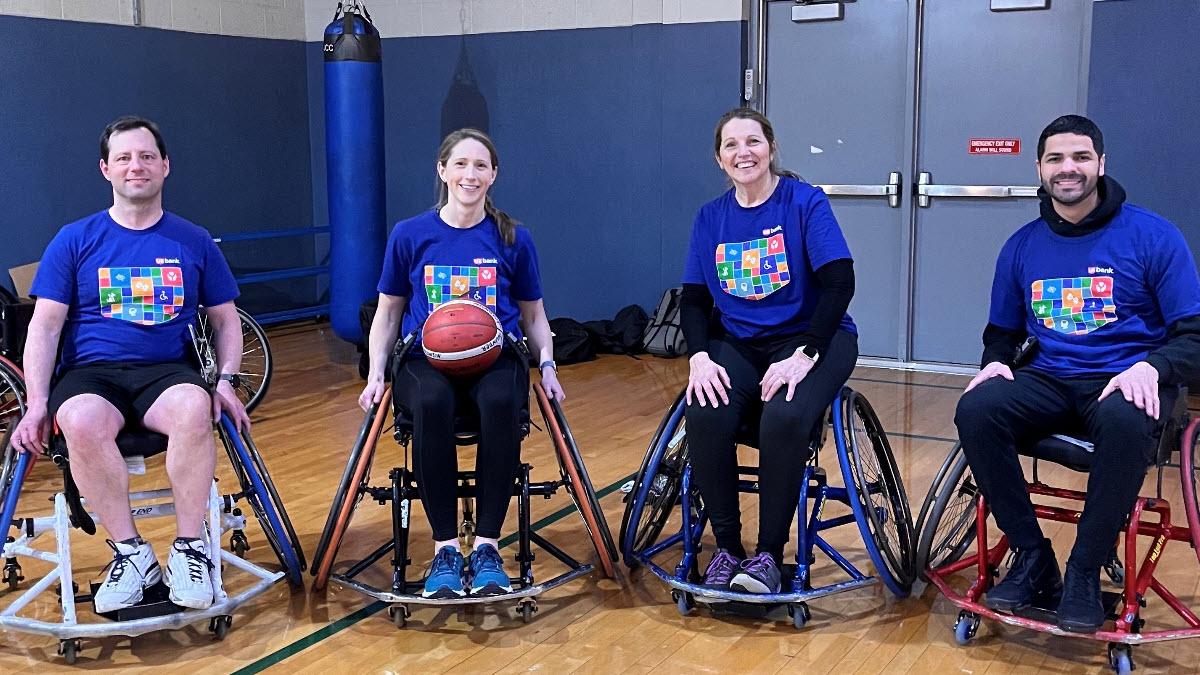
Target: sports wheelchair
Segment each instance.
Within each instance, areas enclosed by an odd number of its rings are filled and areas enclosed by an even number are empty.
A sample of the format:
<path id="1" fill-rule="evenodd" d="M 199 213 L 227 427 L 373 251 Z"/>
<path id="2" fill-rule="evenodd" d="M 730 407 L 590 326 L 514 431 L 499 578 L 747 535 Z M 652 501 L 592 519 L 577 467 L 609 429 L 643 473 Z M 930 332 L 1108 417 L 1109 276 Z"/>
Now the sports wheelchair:
<path id="1" fill-rule="evenodd" d="M 976 636 L 982 617 L 1039 632 L 1106 642 L 1109 665 L 1118 674 L 1133 670 L 1132 645 L 1200 636 L 1200 618 L 1154 576 L 1168 540 L 1191 544 L 1200 560 L 1200 506 L 1198 499 L 1196 465 L 1200 419 L 1189 419 L 1186 388 L 1180 388 L 1172 411 L 1162 422 L 1158 449 L 1154 461 L 1157 471 L 1156 496 L 1137 498 L 1124 530 L 1124 564 L 1120 559 L 1117 541 L 1103 570 L 1120 592 L 1102 591 L 1102 599 L 1114 627 L 1090 634 L 1070 633 L 1057 628 L 1055 607 L 1033 606 L 1015 613 L 998 612 L 980 601 L 993 584 L 1009 545 L 1005 535 L 990 546 L 988 528 L 989 509 L 975 482 L 960 443 L 954 445 L 935 478 L 926 497 L 917 524 L 921 531 L 916 562 L 926 578 L 960 610 L 953 628 L 957 643 L 964 646 Z M 1054 434 L 1018 448 L 1018 453 L 1032 459 L 1032 480 L 1027 484 L 1029 495 L 1063 501 L 1084 502 L 1086 492 L 1049 486 L 1039 478 L 1039 463 L 1047 462 L 1086 474 L 1092 462 L 1091 443 L 1078 435 Z M 1141 616 L 1149 591 L 1154 591 L 1186 625 L 1145 632 L 1145 621 Z M 1168 470 L 1178 468 L 1187 526 L 1172 524 L 1170 502 L 1163 495 L 1163 480 Z M 1036 517 L 1063 523 L 1077 523 L 1083 510 L 1034 502 Z M 955 583 L 954 574 L 967 569 L 975 570 L 968 586 Z M 1145 557 L 1138 563 L 1138 535 L 1151 538 Z"/>
<path id="2" fill-rule="evenodd" d="M 237 477 L 239 491 L 222 496 L 215 481 L 210 491 L 205 535 L 208 551 L 217 552 L 211 572 L 215 598 L 212 606 L 204 610 L 186 610 L 168 601 L 168 591 L 162 583 L 147 589 L 142 604 L 101 615 L 109 621 L 80 621 L 78 606 L 91 601 L 96 585 L 82 595 L 73 579 L 70 532 L 73 527 L 93 535 L 97 530 L 72 478 L 68 449 L 59 434 L 44 453 L 63 471 L 63 490 L 53 497 L 54 515 L 34 517 L 16 517 L 21 491 L 39 456 L 11 448 L 10 437 L 25 408 L 24 382 L 20 371 L 7 360 L 0 360 L 0 437 L 3 460 L 0 466 L 0 515 L 5 541 L 2 549 L 4 560 L 2 583 L 14 594 L 25 579 L 19 557 L 30 558 L 53 567 L 35 584 L 0 610 L 0 629 L 54 636 L 59 640 L 58 653 L 73 665 L 82 647 L 80 639 L 118 635 L 131 637 L 153 631 L 176 628 L 207 620 L 210 631 L 221 640 L 232 625 L 232 612 L 282 578 L 300 588 L 305 562 L 303 551 L 258 449 L 247 431 L 238 432 L 227 416 L 215 428 Z M 117 445 L 134 474 L 144 471 L 144 458 L 166 451 L 166 437 L 141 428 L 126 427 L 118 436 Z M 247 523 L 238 502 L 248 502 L 283 570 L 271 571 L 242 558 L 251 545 L 244 531 Z M 175 511 L 169 488 L 130 493 L 134 519 L 174 516 Z M 56 623 L 19 614 L 54 584 L 62 619 Z M 223 587 L 223 562 L 256 578 L 256 582 L 231 597 Z M 52 531 L 55 545 L 48 550 L 33 547 L 37 539 Z M 230 551 L 222 550 L 221 541 L 225 530 L 231 530 Z"/>
<path id="3" fill-rule="evenodd" d="M 598 557 L 598 565 L 604 577 L 616 579 L 617 549 L 559 401 L 549 398 L 538 384 L 533 385 L 540 414 L 553 444 L 560 471 L 560 481 L 531 482 L 531 464 L 520 463 L 513 485 L 518 507 L 517 558 L 520 576 L 511 579 L 514 592 L 498 595 L 442 599 L 422 598 L 423 581 L 408 579 L 411 501 L 419 498 L 414 472 L 409 468 L 409 445 L 412 435 L 412 422 L 401 416 L 389 427 L 386 422 L 392 391 L 389 385 L 381 401 L 367 411 L 340 481 L 313 559 L 314 591 L 325 588 L 329 580 L 389 604 L 388 615 L 399 629 L 405 627 L 411 614 L 409 604 L 447 606 L 517 601 L 517 613 L 527 623 L 538 610 L 536 595 L 593 572 L 595 565 L 579 562 L 536 532 L 531 525 L 531 498 L 538 495 L 546 499 L 565 487 L 581 517 Z M 358 502 L 366 496 L 382 505 L 391 504 L 392 537 L 343 572 L 333 574 L 333 566 Z M 404 451 L 404 463 L 388 472 L 389 483 L 373 487 L 368 483 L 379 437 L 390 430 Z M 459 530 L 460 543 L 470 548 L 474 538 L 474 471 L 458 471 L 458 495 L 464 516 Z M 532 571 L 534 543 L 567 567 L 567 571 L 545 582 L 535 583 Z M 478 443 L 478 413 L 460 411 L 455 420 L 455 442 L 459 447 Z M 385 590 L 355 578 L 391 553 L 391 585 Z M 392 358 L 394 363 L 401 362 L 415 343 L 416 331 L 397 342 Z M 510 333 L 506 344 L 528 361 L 528 350 Z M 529 435 L 530 420 L 526 409 L 521 437 Z"/>
<path id="4" fill-rule="evenodd" d="M 707 519 L 702 500 L 692 481 L 685 417 L 686 402 L 681 392 L 654 434 L 626 501 L 620 532 L 623 559 L 630 570 L 643 566 L 668 585 L 679 613 L 688 616 L 699 602 L 713 609 L 764 617 L 776 607 L 785 606 L 795 628 L 801 628 L 811 619 L 807 601 L 880 582 L 897 597 L 906 597 L 915 576 L 913 524 L 903 484 L 883 427 L 865 397 L 847 386 L 842 388 L 833 401 L 829 415 L 800 439 L 807 443 L 811 458 L 806 466 L 797 508 L 797 552 L 795 566 L 784 565 L 782 592 L 775 594 L 755 594 L 705 588 L 702 584 L 698 559 Z M 824 531 L 852 523 L 857 525 L 869 557 L 878 572 L 878 579 L 866 575 L 822 537 Z M 835 447 L 845 487 L 832 486 L 817 459 L 829 425 L 834 429 Z M 820 550 L 851 578 L 818 588 L 811 585 L 811 568 L 815 561 L 815 548 Z M 758 493 L 758 467 L 738 466 L 740 492 Z M 756 422 L 743 423 L 736 437 L 740 446 L 757 447 Z M 681 544 L 682 553 L 671 572 L 655 561 L 661 554 Z M 850 512 L 826 518 L 825 510 L 832 502 L 847 506 Z M 679 505 L 679 529 L 668 536 L 661 536 Z"/>

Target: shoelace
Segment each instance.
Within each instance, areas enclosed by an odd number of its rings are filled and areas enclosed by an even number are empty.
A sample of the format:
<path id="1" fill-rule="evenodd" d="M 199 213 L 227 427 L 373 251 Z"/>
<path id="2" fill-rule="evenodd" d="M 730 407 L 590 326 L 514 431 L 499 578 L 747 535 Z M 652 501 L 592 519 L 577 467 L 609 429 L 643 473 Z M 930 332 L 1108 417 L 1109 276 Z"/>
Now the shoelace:
<path id="1" fill-rule="evenodd" d="M 706 580 L 708 583 L 721 584 L 728 584 L 738 566 L 738 562 L 731 554 L 724 550 L 719 550 L 714 556 L 706 572 Z"/>
<path id="2" fill-rule="evenodd" d="M 130 565 L 133 554 L 122 554 L 113 540 L 107 538 L 106 542 L 113 550 L 116 554 L 112 561 L 101 570 L 102 574 L 111 568 L 106 584 L 111 584 L 115 585 L 119 583 L 128 566 Z"/>
<path id="3" fill-rule="evenodd" d="M 741 564 L 742 569 L 753 574 L 759 574 L 767 572 L 770 568 L 775 566 L 773 558 L 767 553 L 761 553 L 745 560 Z"/>
<path id="4" fill-rule="evenodd" d="M 179 542 L 175 542 L 174 549 L 182 553 L 187 560 L 189 579 L 194 582 L 198 583 L 202 582 L 204 577 L 212 566 L 211 562 L 205 554 L 199 551 L 194 549 L 189 545 L 183 544 Z"/>
<path id="5" fill-rule="evenodd" d="M 477 575 L 480 571 L 498 572 L 503 570 L 503 562 L 498 553 L 490 547 L 486 549 L 481 548 L 472 553 L 472 573 Z"/>
<path id="6" fill-rule="evenodd" d="M 435 555 L 430 567 L 430 574 L 436 574 L 446 572 L 460 572 L 456 569 L 456 556 L 454 551 L 449 547 L 442 547 Z"/>

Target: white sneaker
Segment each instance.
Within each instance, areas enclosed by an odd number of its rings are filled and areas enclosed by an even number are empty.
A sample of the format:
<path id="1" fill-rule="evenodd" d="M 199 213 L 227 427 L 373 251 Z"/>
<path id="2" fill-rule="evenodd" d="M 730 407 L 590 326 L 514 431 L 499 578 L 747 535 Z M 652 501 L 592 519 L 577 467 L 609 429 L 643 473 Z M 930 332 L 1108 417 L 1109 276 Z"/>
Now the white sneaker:
<path id="1" fill-rule="evenodd" d="M 211 606 L 214 600 L 214 593 L 210 573 L 212 565 L 203 540 L 197 540 L 186 542 L 176 539 L 172 544 L 166 567 L 166 582 L 170 588 L 169 598 L 174 604 L 194 609 L 205 609 Z"/>
<path id="2" fill-rule="evenodd" d="M 161 568 L 150 545 L 144 542 L 137 546 L 105 540 L 115 553 L 114 559 L 108 567 L 107 577 L 95 593 L 93 599 L 95 611 L 99 613 L 105 613 L 130 607 L 139 603 L 143 599 L 143 590 L 158 583 L 162 577 Z"/>

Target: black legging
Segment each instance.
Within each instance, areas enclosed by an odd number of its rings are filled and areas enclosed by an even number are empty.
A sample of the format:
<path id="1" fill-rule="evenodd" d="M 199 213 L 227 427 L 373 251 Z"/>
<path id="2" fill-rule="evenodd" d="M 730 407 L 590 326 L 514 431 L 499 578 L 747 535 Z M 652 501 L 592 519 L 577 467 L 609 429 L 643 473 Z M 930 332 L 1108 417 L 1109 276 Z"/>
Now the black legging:
<path id="1" fill-rule="evenodd" d="M 786 386 L 777 391 L 770 401 L 762 404 L 760 380 L 770 365 L 792 355 L 802 339 L 779 341 L 768 347 L 757 347 L 729 336 L 710 340 L 708 352 L 711 359 L 725 368 L 730 380 L 729 405 L 700 407 L 695 396 L 685 412 L 693 475 L 712 525 L 718 547 L 745 558 L 742 542 L 735 434 L 742 420 L 750 414 L 760 415 L 759 438 L 759 534 L 756 552 L 768 552 L 780 563 L 797 507 L 804 467 L 808 459 L 808 436 L 854 368 L 858 353 L 857 336 L 841 329 L 833 337 L 830 347 L 795 390 L 792 402 L 785 401 Z"/>
<path id="2" fill-rule="evenodd" d="M 456 407 L 474 405 L 479 412 L 480 440 L 477 449 L 475 473 L 476 532 L 481 537 L 498 538 L 507 512 L 520 455 L 522 416 L 528 406 L 529 367 L 507 347 L 496 363 L 481 375 L 452 379 L 435 369 L 421 356 L 407 358 L 394 378 L 396 405 L 408 411 L 413 427 L 413 465 L 419 492 L 436 541 L 456 539 L 458 526 L 457 481 L 457 449 L 453 436 Z"/>
<path id="3" fill-rule="evenodd" d="M 1014 381 L 994 376 L 960 398 L 954 419 L 972 472 L 999 526 L 1015 549 L 1039 546 L 1043 536 L 1031 502 L 1016 447 L 1052 433 L 1067 433 L 1081 425 L 1094 446 L 1084 505 L 1070 559 L 1086 570 L 1096 570 L 1105 562 L 1141 488 L 1148 465 L 1153 461 L 1159 435 L 1160 424 L 1123 397 L 1119 389 L 1101 401 L 1097 400 L 1112 374 L 1090 377 L 1060 378 L 1027 368 L 1014 372 Z M 1171 415 L 1175 396 L 1174 388 L 1161 388 L 1160 419 Z"/>

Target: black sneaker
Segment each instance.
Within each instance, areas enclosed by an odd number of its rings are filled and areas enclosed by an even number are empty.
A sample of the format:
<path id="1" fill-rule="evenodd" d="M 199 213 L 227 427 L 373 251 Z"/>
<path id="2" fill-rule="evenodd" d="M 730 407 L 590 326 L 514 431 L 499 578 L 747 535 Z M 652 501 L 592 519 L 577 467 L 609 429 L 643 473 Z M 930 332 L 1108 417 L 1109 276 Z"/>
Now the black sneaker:
<path id="1" fill-rule="evenodd" d="M 761 552 L 743 561 L 740 565 L 737 573 L 730 582 L 730 590 L 759 594 L 774 594 L 780 592 L 781 582 L 781 572 L 778 565 L 770 553 Z"/>
<path id="2" fill-rule="evenodd" d="M 1093 633 L 1100 629 L 1106 618 L 1106 614 L 1101 598 L 1099 575 L 1099 569 L 1084 571 L 1069 561 L 1066 568 L 1062 597 L 1057 610 L 1058 626 L 1062 630 L 1078 633 Z"/>
<path id="3" fill-rule="evenodd" d="M 1039 547 L 1016 550 L 1010 569 L 1003 579 L 986 593 L 986 605 L 995 611 L 1014 612 L 1029 606 L 1040 596 L 1050 599 L 1050 607 L 1062 589 L 1062 579 L 1050 541 L 1044 538 Z"/>
<path id="4" fill-rule="evenodd" d="M 726 591 L 730 589 L 730 581 L 738 570 L 740 562 L 735 556 L 724 549 L 718 549 L 705 572 L 702 585 L 708 589 Z"/>

